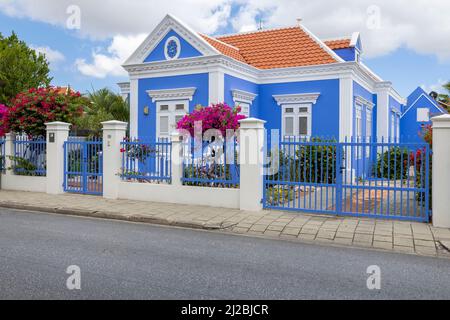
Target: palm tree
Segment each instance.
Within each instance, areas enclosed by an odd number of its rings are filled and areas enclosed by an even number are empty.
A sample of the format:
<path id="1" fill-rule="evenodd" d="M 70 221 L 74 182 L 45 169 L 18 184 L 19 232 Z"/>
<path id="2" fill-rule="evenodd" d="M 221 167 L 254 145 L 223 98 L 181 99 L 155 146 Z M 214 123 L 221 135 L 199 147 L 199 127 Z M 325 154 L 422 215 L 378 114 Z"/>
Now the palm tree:
<path id="1" fill-rule="evenodd" d="M 106 88 L 104 88 L 99 90 L 87 93 L 87 97 L 90 101 L 90 105 L 85 107 L 83 116 L 78 119 L 75 125 L 77 131 L 88 131 L 92 134 L 98 135 L 102 130 L 101 122 L 112 120 L 117 120 L 127 122 L 129 122 L 129 104 L 119 95 Z"/>

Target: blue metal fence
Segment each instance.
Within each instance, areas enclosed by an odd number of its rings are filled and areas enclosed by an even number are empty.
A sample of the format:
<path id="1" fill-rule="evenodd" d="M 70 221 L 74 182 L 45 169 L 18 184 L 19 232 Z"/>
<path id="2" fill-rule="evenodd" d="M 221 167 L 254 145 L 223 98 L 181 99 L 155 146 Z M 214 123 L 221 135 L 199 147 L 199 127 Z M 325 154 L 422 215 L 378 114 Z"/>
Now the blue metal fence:
<path id="1" fill-rule="evenodd" d="M 14 151 L 12 159 L 12 167 L 14 174 L 18 175 L 35 176 L 46 176 L 46 138 L 40 137 L 16 136 L 13 145 Z"/>
<path id="2" fill-rule="evenodd" d="M 64 190 L 67 192 L 96 195 L 102 195 L 103 191 L 103 158 L 102 154 L 103 146 L 102 140 L 98 139 L 86 140 L 86 138 L 71 138 L 64 143 Z"/>
<path id="3" fill-rule="evenodd" d="M 274 146 L 269 143 L 267 151 L 273 162 L 277 164 L 277 171 L 264 177 L 264 197 L 263 202 L 265 208 L 364 217 L 421 221 L 429 221 L 430 213 L 429 191 L 430 187 L 430 151 L 427 143 L 411 143 L 375 142 L 362 138 L 339 142 L 332 139 L 320 139 L 316 138 L 308 140 L 297 138 L 285 138 Z"/>
<path id="4" fill-rule="evenodd" d="M 124 181 L 141 182 L 165 182 L 170 183 L 172 176 L 171 160 L 172 144 L 168 139 L 158 139 L 157 142 L 146 142 L 134 139 L 124 141 L 121 143 L 122 161 L 122 172 L 121 176 Z"/>
<path id="5" fill-rule="evenodd" d="M 237 140 L 233 138 L 226 141 L 204 142 L 195 143 L 194 138 L 183 144 L 183 154 L 184 158 L 183 165 L 183 174 L 182 181 L 184 185 L 229 188 L 235 188 L 239 187 L 240 179 L 240 168 L 238 159 L 239 155 L 239 145 Z"/>
<path id="6" fill-rule="evenodd" d="M 6 169 L 5 167 L 6 165 L 5 146 L 7 144 L 5 143 L 5 139 L 2 137 L 0 137 L 0 173 L 4 173 Z"/>

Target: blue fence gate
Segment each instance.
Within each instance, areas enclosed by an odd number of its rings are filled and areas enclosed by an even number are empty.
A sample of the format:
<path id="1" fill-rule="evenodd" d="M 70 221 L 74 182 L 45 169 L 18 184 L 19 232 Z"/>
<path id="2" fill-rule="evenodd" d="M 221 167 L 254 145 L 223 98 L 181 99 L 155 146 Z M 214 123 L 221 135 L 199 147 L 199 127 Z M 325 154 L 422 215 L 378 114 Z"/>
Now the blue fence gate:
<path id="1" fill-rule="evenodd" d="M 103 147 L 102 140 L 95 139 L 87 141 L 82 138 L 71 138 L 64 143 L 64 190 L 67 192 L 94 195 L 103 195 L 103 168 L 102 149 Z"/>
<path id="2" fill-rule="evenodd" d="M 274 141 L 269 136 L 267 154 L 271 164 L 264 177 L 264 194 L 263 203 L 265 208 L 271 209 L 353 216 L 420 221 L 428 222 L 430 218 L 430 154 L 429 145 L 425 143 L 413 143 L 375 142 L 362 138 L 341 142 L 330 139 L 314 139 L 286 138 Z"/>

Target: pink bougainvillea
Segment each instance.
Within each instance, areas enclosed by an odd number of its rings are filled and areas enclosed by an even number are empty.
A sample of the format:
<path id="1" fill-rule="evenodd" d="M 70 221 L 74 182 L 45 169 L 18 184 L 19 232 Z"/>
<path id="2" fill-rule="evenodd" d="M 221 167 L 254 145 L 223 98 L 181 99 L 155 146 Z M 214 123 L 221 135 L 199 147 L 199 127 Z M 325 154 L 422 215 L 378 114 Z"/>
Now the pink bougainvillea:
<path id="1" fill-rule="evenodd" d="M 240 107 L 232 108 L 225 103 L 221 103 L 217 104 L 212 104 L 211 106 L 198 108 L 191 113 L 183 117 L 177 124 L 177 129 L 187 130 L 192 137 L 194 134 L 195 122 L 202 122 L 202 134 L 211 129 L 215 129 L 220 130 L 223 136 L 226 136 L 226 130 L 235 130 L 239 129 L 239 121 L 246 118 L 244 115 L 238 114 L 242 111 Z"/>
<path id="2" fill-rule="evenodd" d="M 6 131 L 8 109 L 5 105 L 1 104 L 0 105 L 0 137 L 2 137 L 5 135 Z"/>
<path id="3" fill-rule="evenodd" d="M 80 93 L 71 91 L 63 94 L 60 88 L 50 87 L 46 88 L 34 88 L 18 94 L 11 102 L 7 115 L 6 127 L 8 131 L 25 133 L 31 136 L 45 136 L 45 123 L 55 121 L 72 122 L 75 118 L 80 116 L 83 112 L 83 108 L 88 102 Z"/>

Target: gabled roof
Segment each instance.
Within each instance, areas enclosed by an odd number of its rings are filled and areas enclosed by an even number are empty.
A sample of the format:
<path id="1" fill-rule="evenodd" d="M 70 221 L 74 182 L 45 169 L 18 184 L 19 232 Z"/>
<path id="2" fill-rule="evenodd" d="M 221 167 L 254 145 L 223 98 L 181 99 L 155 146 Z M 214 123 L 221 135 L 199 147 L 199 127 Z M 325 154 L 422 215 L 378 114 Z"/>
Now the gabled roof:
<path id="1" fill-rule="evenodd" d="M 268 69 L 319 65 L 343 62 L 343 60 L 321 41 L 310 33 L 307 29 L 301 26 L 257 31 L 216 37 L 214 38 L 209 37 L 209 43 L 222 53 L 226 55 L 260 69 Z M 225 46 L 225 44 L 230 45 L 230 47 Z"/>
<path id="2" fill-rule="evenodd" d="M 449 113 L 441 107 L 438 102 L 429 95 L 422 87 L 418 87 L 408 96 L 407 101 L 407 107 L 405 111 L 402 116 L 403 117 L 407 112 L 413 108 L 422 97 L 424 97 L 430 102 L 431 102 L 434 107 L 442 113 L 444 114 Z"/>

